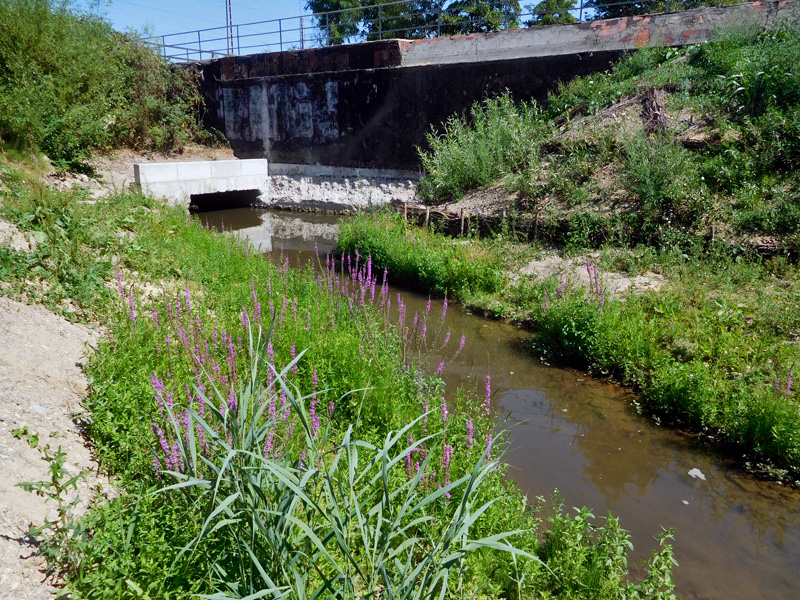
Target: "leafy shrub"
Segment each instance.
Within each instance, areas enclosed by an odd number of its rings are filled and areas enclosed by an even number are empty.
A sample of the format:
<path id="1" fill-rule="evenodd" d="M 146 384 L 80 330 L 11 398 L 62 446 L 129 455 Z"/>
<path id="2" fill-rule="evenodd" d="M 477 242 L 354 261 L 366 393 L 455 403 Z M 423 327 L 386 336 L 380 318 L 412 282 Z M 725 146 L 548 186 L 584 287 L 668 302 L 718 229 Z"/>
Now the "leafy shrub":
<path id="1" fill-rule="evenodd" d="M 110 25 L 95 15 L 78 12 L 71 3 L 54 0 L 0 0 L 0 144 L 45 152 L 59 167 L 79 170 L 87 168 L 82 164 L 91 152 L 122 145 L 162 150 L 167 150 L 186 143 L 199 135 L 194 113 L 200 99 L 189 71 L 172 70 L 169 65 L 134 35 L 114 32 Z"/>
<path id="2" fill-rule="evenodd" d="M 494 182 L 501 175 L 519 168 L 525 164 L 539 126 L 537 118 L 538 108 L 532 104 L 516 105 L 508 93 L 496 98 L 473 104 L 469 118 L 453 116 L 447 122 L 441 135 L 433 131 L 426 137 L 430 150 L 419 152 L 426 175 L 420 183 L 420 193 L 426 198 L 461 197 L 465 191 Z"/>

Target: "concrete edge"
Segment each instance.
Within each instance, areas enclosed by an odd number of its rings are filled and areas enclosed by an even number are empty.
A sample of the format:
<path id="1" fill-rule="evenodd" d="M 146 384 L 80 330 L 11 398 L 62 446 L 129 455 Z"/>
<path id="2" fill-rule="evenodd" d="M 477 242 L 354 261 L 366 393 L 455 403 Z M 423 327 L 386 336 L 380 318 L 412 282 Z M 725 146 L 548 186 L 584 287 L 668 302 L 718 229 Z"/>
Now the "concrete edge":
<path id="1" fill-rule="evenodd" d="M 387 169 L 352 168 L 321 165 L 314 165 L 279 163 L 269 162 L 269 176 L 310 177 L 308 178 L 321 177 L 340 179 L 394 180 L 407 180 L 418 181 L 421 177 L 421 173 L 411 171 Z"/>

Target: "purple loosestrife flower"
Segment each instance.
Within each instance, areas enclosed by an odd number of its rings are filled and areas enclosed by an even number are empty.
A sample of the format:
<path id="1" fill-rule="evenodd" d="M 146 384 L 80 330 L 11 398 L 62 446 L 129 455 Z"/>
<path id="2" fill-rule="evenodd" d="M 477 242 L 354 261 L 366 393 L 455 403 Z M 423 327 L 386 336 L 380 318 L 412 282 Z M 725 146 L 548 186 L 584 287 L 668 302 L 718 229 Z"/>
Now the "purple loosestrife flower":
<path id="1" fill-rule="evenodd" d="M 445 366 L 445 361 L 441 361 L 438 367 L 436 372 L 436 376 L 442 375 L 441 374 Z"/>
<path id="2" fill-rule="evenodd" d="M 472 448 L 473 442 L 473 436 L 474 430 L 473 419 L 474 418 L 470 417 L 467 424 L 467 439 L 466 441 L 468 450 Z"/>
<path id="3" fill-rule="evenodd" d="M 448 409 L 446 401 L 443 397 L 442 399 L 442 403 L 441 407 L 442 419 L 443 424 L 446 424 L 447 419 L 449 412 L 448 414 Z"/>
<path id="4" fill-rule="evenodd" d="M 116 275 L 118 286 L 119 295 L 123 298 L 125 298 L 125 294 L 121 271 L 117 268 Z"/>
<path id="5" fill-rule="evenodd" d="M 465 335 L 462 335 L 460 341 L 459 346 L 453 358 L 455 358 L 459 356 L 465 345 L 465 341 L 466 341 Z"/>
<path id="6" fill-rule="evenodd" d="M 152 317 L 155 327 L 158 328 L 159 326 L 158 314 L 156 309 L 154 306 L 152 309 Z"/>
<path id="7" fill-rule="evenodd" d="M 489 457 L 491 452 L 492 444 L 492 439 L 491 434 L 487 431 L 486 437 L 485 448 L 485 452 L 487 456 L 487 460 Z"/>
<path id="8" fill-rule="evenodd" d="M 294 360 L 296 356 L 296 349 L 295 344 L 293 341 L 290 348 L 290 352 L 291 360 Z M 292 366 L 291 371 L 295 374 L 297 374 L 298 370 L 297 362 Z"/>
<path id="9" fill-rule="evenodd" d="M 331 400 L 328 408 L 329 418 L 332 417 L 333 414 L 335 409 L 335 405 L 333 400 Z"/>
<path id="10" fill-rule="evenodd" d="M 491 413 L 491 390 L 492 392 L 491 383 L 491 378 L 488 373 L 486 377 L 485 394 L 485 412 L 488 417 Z"/>
<path id="11" fill-rule="evenodd" d="M 136 318 L 134 300 L 133 289 L 132 285 L 129 300 L 129 315 L 131 323 L 135 323 Z"/>
<path id="12" fill-rule="evenodd" d="M 229 390 L 227 405 L 230 410 L 234 412 L 238 411 L 238 401 L 234 393 L 233 389 Z"/>
<path id="13" fill-rule="evenodd" d="M 293 300 L 292 308 L 293 320 L 295 322 L 297 321 L 297 317 L 298 301 L 296 297 L 294 297 Z"/>

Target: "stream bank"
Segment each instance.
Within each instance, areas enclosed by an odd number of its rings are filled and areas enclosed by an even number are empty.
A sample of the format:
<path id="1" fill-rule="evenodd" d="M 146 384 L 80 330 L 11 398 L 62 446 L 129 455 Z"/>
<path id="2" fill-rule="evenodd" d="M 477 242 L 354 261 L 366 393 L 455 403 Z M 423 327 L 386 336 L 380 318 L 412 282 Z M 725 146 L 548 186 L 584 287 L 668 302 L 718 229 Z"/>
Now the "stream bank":
<path id="1" fill-rule="evenodd" d="M 593 506 L 598 516 L 611 511 L 633 535 L 632 567 L 656 546 L 652 536 L 662 528 L 676 527 L 675 553 L 680 566 L 674 572 L 679 597 L 709 600 L 750 599 L 776 600 L 794 595 L 800 584 L 795 566 L 800 558 L 800 519 L 796 510 L 800 497 L 795 489 L 743 473 L 738 461 L 722 457 L 696 435 L 665 427 L 641 416 L 636 408 L 642 399 L 629 391 L 576 370 L 554 368 L 529 353 L 530 333 L 507 323 L 482 318 L 451 304 L 448 318 L 452 320 L 453 336 L 465 335 L 468 341 L 461 356 L 444 371 L 448 389 L 463 386 L 481 398 L 486 372 L 492 376 L 494 414 L 510 431 L 507 459 L 511 476 L 529 497 L 547 496 L 557 489 L 571 505 Z M 314 256 L 315 246 L 324 254 L 337 246 L 332 216 L 247 209 L 202 213 L 204 223 L 241 234 L 258 246 L 290 254 L 298 264 Z M 424 310 L 428 296 L 400 289 L 409 313 Z M 451 360 L 449 355 L 434 353 L 431 357 L 432 370 L 442 360 Z M 442 309 L 442 300 L 433 300 L 432 313 Z"/>

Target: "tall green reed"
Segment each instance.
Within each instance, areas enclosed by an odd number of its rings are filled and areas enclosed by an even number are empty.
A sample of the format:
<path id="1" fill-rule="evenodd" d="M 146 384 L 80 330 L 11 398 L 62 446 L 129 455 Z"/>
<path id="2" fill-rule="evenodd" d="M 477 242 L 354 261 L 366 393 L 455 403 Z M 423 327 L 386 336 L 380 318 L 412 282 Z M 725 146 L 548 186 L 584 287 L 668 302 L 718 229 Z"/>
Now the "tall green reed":
<path id="1" fill-rule="evenodd" d="M 475 523 L 496 500 L 479 501 L 479 489 L 498 467 L 488 448 L 462 477 L 434 488 L 428 483 L 434 476 L 433 453 L 427 453 L 416 472 L 409 473 L 405 465 L 408 457 L 447 432 L 441 431 L 413 441 L 411 430 L 428 415 L 422 414 L 399 430 L 388 432 L 380 445 L 356 439 L 351 424 L 340 439 L 331 435 L 330 425 L 318 431 L 309 407 L 314 395 L 303 396 L 287 378 L 303 352 L 279 372 L 269 358 L 269 341 L 249 327 L 248 376 L 240 382 L 235 407 L 219 388 L 209 395 L 196 386 L 206 408 L 205 415 L 187 408 L 182 419 L 168 406 L 168 413 L 178 450 L 176 469 L 164 472 L 177 482 L 160 490 L 162 494 L 182 493 L 190 504 L 203 509 L 205 517 L 199 534 L 180 553 L 186 553 L 202 543 L 214 546 L 214 561 L 210 568 L 217 592 L 207 598 L 442 598 L 450 591 L 463 592 L 464 557 L 473 550 L 488 548 L 535 558 L 511 545 L 509 538 L 523 531 L 502 532 L 474 540 L 469 533 Z M 265 452 L 277 423 L 267 409 L 280 397 L 286 398 L 299 429 L 296 446 L 279 456 Z"/>

